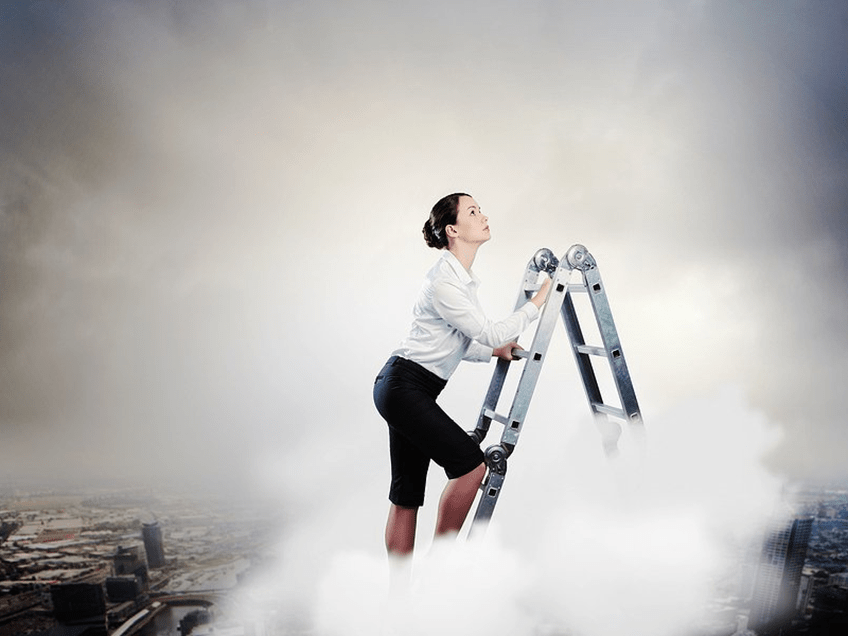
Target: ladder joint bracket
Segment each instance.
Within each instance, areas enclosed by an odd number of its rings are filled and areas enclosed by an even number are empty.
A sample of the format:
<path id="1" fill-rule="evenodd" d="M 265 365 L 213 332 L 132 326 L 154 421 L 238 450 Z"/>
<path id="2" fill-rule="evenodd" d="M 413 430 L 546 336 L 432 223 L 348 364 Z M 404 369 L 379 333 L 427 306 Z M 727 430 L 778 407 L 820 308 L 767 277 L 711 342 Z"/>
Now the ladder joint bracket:
<path id="1" fill-rule="evenodd" d="M 502 475 L 506 475 L 507 465 L 507 458 L 509 454 L 506 448 L 501 445 L 492 445 L 485 452 L 485 461 L 487 466 L 492 473 Z"/>

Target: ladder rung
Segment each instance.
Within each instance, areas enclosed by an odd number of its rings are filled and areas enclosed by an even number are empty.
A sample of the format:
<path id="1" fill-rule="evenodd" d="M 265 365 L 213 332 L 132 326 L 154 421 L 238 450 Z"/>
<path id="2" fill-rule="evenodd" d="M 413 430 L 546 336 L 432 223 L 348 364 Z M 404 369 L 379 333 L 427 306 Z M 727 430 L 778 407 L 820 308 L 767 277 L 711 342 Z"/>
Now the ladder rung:
<path id="1" fill-rule="evenodd" d="M 578 284 L 569 284 L 567 287 L 567 291 L 570 292 L 581 292 L 586 293 L 587 289 L 584 285 Z"/>
<path id="2" fill-rule="evenodd" d="M 507 418 L 489 409 L 483 409 L 483 415 L 491 420 L 496 421 L 506 426 Z"/>
<path id="3" fill-rule="evenodd" d="M 530 353 L 530 351 L 523 349 L 513 349 L 513 357 L 516 358 L 520 359 L 529 357 Z"/>
<path id="4" fill-rule="evenodd" d="M 575 348 L 578 352 L 586 354 L 607 357 L 607 352 L 605 348 L 596 346 L 588 345 L 576 345 Z"/>
<path id="5" fill-rule="evenodd" d="M 541 287 L 541 283 L 531 282 L 526 284 L 525 283 L 524 290 L 526 292 L 533 292 L 537 291 L 542 288 Z"/>
<path id="6" fill-rule="evenodd" d="M 593 402 L 591 407 L 597 412 L 602 413 L 616 417 L 623 420 L 627 419 L 624 411 L 620 408 L 613 407 L 609 405 L 601 403 Z"/>

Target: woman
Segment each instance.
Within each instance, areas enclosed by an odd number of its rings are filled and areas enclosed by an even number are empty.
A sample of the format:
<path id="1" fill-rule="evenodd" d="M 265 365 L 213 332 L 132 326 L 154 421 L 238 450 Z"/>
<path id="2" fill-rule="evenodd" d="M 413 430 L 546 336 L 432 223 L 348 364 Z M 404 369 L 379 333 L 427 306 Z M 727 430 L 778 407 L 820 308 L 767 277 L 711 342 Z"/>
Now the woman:
<path id="1" fill-rule="evenodd" d="M 550 279 L 546 277 L 542 287 L 532 299 L 507 318 L 498 322 L 487 319 L 477 298 L 476 291 L 479 281 L 470 270 L 479 247 L 491 238 L 488 220 L 472 197 L 463 193 L 454 193 L 443 198 L 435 204 L 423 229 L 425 241 L 431 247 L 442 250 L 441 258 L 428 273 L 413 310 L 414 319 L 410 332 L 377 376 L 374 387 L 374 404 L 389 426 L 392 480 L 389 497 L 391 503 L 385 534 L 386 546 L 390 556 L 407 556 L 413 552 L 418 509 L 423 505 L 427 471 L 431 459 L 443 467 L 449 479 L 440 499 L 435 532 L 437 538 L 459 533 L 485 474 L 484 456 L 477 443 L 436 404 L 436 399 L 461 360 L 486 361 L 494 356 L 508 360 L 513 359 L 513 349 L 520 349 L 515 340 L 538 315 L 547 295 Z"/>

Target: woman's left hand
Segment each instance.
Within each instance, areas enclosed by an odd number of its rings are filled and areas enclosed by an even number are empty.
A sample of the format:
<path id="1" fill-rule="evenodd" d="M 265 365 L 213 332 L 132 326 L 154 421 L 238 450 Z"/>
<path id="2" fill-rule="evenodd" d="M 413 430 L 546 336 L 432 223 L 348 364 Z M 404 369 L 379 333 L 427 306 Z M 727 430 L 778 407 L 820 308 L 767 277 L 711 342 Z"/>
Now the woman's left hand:
<path id="1" fill-rule="evenodd" d="M 517 360 L 518 358 L 513 355 L 513 350 L 523 350 L 523 348 L 515 342 L 513 341 L 493 350 L 493 357 L 497 357 L 504 360 L 509 361 Z"/>

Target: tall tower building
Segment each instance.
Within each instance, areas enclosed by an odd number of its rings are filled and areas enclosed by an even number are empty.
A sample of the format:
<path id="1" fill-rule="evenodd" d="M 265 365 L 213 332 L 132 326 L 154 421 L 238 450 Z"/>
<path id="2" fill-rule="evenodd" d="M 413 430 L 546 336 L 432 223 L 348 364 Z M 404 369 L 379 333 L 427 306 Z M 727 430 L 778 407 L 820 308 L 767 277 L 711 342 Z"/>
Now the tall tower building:
<path id="1" fill-rule="evenodd" d="M 805 561 L 808 543 L 812 530 L 813 518 L 797 518 L 771 532 L 765 539 L 755 582 L 748 627 L 760 633 L 766 634 L 787 624 L 795 614 L 802 569 Z"/>
<path id="2" fill-rule="evenodd" d="M 162 538 L 162 532 L 158 522 L 155 521 L 151 523 L 144 523 L 142 530 L 143 540 L 147 557 L 147 561 L 148 567 L 152 569 L 161 567 L 165 565 L 165 559 Z"/>

